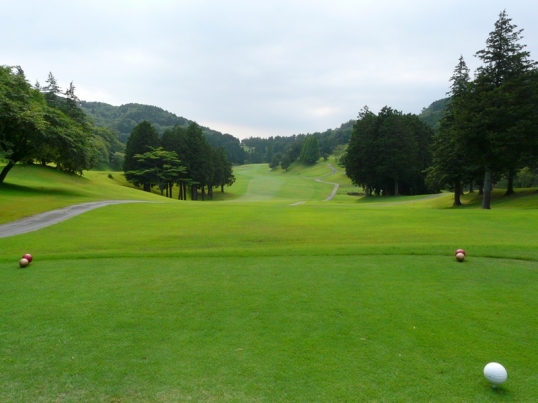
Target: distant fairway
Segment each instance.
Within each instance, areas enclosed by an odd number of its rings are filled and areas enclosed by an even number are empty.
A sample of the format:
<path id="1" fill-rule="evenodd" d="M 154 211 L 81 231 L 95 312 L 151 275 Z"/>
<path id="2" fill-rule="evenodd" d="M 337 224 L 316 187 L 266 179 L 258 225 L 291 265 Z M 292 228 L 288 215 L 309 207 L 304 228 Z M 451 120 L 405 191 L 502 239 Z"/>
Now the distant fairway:
<path id="1" fill-rule="evenodd" d="M 251 201 L 282 201 L 297 202 L 316 201 L 323 200 L 332 190 L 332 185 L 328 185 L 324 183 L 317 182 L 312 178 L 303 176 L 293 172 L 282 172 L 276 173 L 269 170 L 266 164 L 250 165 L 238 168 L 234 171 L 236 176 L 241 180 L 249 182 L 244 193 L 236 201 L 244 202 Z M 330 168 L 325 165 L 323 169 L 330 173 Z"/>
<path id="2" fill-rule="evenodd" d="M 35 212 L 93 200 L 138 198 L 163 203 L 138 203 L 103 207 L 31 233 L 0 239 L 0 402 L 528 402 L 538 397 L 538 352 L 535 332 L 538 327 L 538 194 L 531 190 L 510 199 L 497 198 L 491 211 L 477 209 L 472 195 L 466 195 L 467 207 L 453 209 L 450 194 L 431 199 L 410 197 L 365 200 L 344 194 L 353 187 L 338 173 L 322 179 L 342 184 L 334 200 L 324 202 L 334 186 L 314 181 L 332 172 L 324 162 L 312 167 L 297 166 L 288 172 L 270 172 L 265 165 L 242 166 L 236 170 L 237 183 L 215 196 L 227 202 L 188 202 L 172 200 L 120 186 L 120 174 L 88 173 L 86 178 L 63 177 L 37 167 L 20 171 L 16 181 L 0 188 L 4 223 L 24 215 L 26 206 Z M 481 372 L 489 361 L 501 362 L 508 369 L 508 381 L 496 391 L 490 388 Z M 19 257 L 29 251 L 36 259 L 26 270 L 17 267 Z M 460 246 L 469 252 L 465 263 L 456 263 L 452 252 Z"/>

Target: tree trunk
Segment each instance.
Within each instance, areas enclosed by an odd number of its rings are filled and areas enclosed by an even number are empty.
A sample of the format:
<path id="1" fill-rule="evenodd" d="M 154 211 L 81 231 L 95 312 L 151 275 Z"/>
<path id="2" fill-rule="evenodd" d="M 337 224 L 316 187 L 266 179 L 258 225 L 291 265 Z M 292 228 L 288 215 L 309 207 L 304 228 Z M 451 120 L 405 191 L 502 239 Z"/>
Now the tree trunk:
<path id="1" fill-rule="evenodd" d="M 484 209 L 491 209 L 491 194 L 492 190 L 491 177 L 491 171 L 488 169 L 486 169 L 485 172 L 483 188 L 483 195 L 481 208 Z"/>
<path id="2" fill-rule="evenodd" d="M 394 196 L 398 196 L 399 194 L 398 180 L 396 178 L 395 182 L 394 191 Z"/>
<path id="3" fill-rule="evenodd" d="M 7 165 L 3 168 L 0 174 L 0 184 L 4 182 L 5 178 L 10 170 L 12 169 L 15 164 L 14 162 L 10 161 L 9 161 Z"/>
<path id="4" fill-rule="evenodd" d="M 471 180 L 469 184 L 469 193 L 474 193 L 474 187 L 473 189 L 474 182 Z"/>
<path id="5" fill-rule="evenodd" d="M 461 200 L 461 192 L 462 187 L 461 185 L 461 181 L 456 181 L 455 185 L 454 196 L 454 201 L 453 206 L 460 206 L 462 205 Z"/>
<path id="6" fill-rule="evenodd" d="M 478 195 L 481 196 L 483 195 L 483 183 L 477 182 L 478 188 Z"/>
<path id="7" fill-rule="evenodd" d="M 506 196 L 508 196 L 514 194 L 514 185 L 513 187 L 514 182 L 514 178 L 515 174 L 513 170 L 510 170 L 508 173 L 508 180 L 507 189 L 505 195 Z"/>
<path id="8" fill-rule="evenodd" d="M 221 185 L 221 192 L 224 193 L 224 185 Z"/>

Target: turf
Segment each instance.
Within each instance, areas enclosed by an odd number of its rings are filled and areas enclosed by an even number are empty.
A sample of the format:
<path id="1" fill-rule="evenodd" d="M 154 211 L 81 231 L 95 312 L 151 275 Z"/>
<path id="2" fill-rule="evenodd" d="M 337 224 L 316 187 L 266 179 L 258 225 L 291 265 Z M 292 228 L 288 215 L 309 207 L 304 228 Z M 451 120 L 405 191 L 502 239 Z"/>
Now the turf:
<path id="1" fill-rule="evenodd" d="M 133 200 L 150 200 L 164 202 L 168 200 L 153 194 L 139 191 L 129 186 L 121 173 L 97 172 L 92 171 L 86 172 L 84 177 L 63 174 L 53 168 L 29 165 L 16 165 L 9 173 L 4 183 L 0 185 L 0 224 L 59 208 L 75 204 L 109 199 L 114 200 L 128 199 Z"/>
<path id="2" fill-rule="evenodd" d="M 117 205 L 100 208 L 36 232 L 2 239 L 0 261 L 0 402 L 344 402 L 530 402 L 538 395 L 538 363 L 535 338 L 538 304 L 537 198 L 530 190 L 508 200 L 498 194 L 491 211 L 479 210 L 469 195 L 467 208 L 451 208 L 450 194 L 432 199 L 398 198 L 366 203 L 341 193 L 331 202 L 322 201 L 333 188 L 312 179 L 332 172 L 325 165 L 270 172 L 262 165 L 242 167 L 236 171 L 237 183 L 225 191 L 225 202 L 177 202 Z M 52 180 L 54 198 L 66 202 L 90 198 L 127 197 L 123 187 L 108 190 L 101 183 L 110 179 L 103 173 L 89 173 L 82 188 Z M 481 374 L 489 361 L 501 362 L 508 369 L 508 382 L 494 391 Z M 46 173 L 32 174 L 35 185 L 24 183 L 38 206 Z M 16 261 L 25 252 L 32 252 L 36 260 L 26 269 L 17 268 Z M 463 246 L 469 254 L 465 262 L 457 264 L 452 251 Z M 3 200 L 4 206 L 13 205 L 14 195 Z"/>
<path id="3" fill-rule="evenodd" d="M 381 256 L 364 258 L 315 256 L 290 259 L 285 257 L 251 258 L 159 258 L 68 260 L 37 262 L 31 270 L 9 270 L 1 285 L 2 297 L 17 303 L 3 304 L 3 339 L 2 372 L 2 401 L 54 401 L 61 393 L 66 401 L 299 401 L 490 401 L 494 396 L 505 401 L 524 401 L 537 393 L 535 348 L 536 308 L 537 275 L 535 263 L 474 258 L 463 264 L 435 257 Z M 498 391 L 492 391 L 481 375 L 482 364 L 493 360 L 502 362 L 509 369 L 510 383 Z"/>

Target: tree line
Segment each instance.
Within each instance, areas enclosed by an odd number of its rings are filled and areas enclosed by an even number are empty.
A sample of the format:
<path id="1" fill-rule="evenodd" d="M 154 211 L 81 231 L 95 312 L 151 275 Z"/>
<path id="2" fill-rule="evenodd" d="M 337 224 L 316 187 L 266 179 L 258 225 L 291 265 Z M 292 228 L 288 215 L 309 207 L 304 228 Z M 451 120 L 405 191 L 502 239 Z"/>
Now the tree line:
<path id="1" fill-rule="evenodd" d="M 272 136 L 268 138 L 251 137 L 242 140 L 241 143 L 247 150 L 246 162 L 251 163 L 268 163 L 272 169 L 280 166 L 284 169 L 287 169 L 291 163 L 299 159 L 302 151 L 305 140 L 310 137 L 315 137 L 319 148 L 319 154 L 325 158 L 334 153 L 336 149 L 344 147 L 348 142 L 350 138 L 353 126 L 353 121 L 352 120 L 342 124 L 339 128 L 333 129 L 329 129 L 323 132 L 318 132 L 306 134 L 296 134 L 289 136 Z"/>
<path id="2" fill-rule="evenodd" d="M 186 200 L 189 193 L 192 200 L 197 200 L 199 194 L 205 199 L 206 191 L 209 198 L 213 198 L 213 188 L 219 187 L 224 193 L 224 186 L 231 186 L 235 181 L 232 168 L 232 164 L 227 157 L 225 149 L 221 146 L 217 148 L 212 147 L 203 135 L 202 128 L 194 122 L 186 128 L 179 125 L 165 131 L 161 138 L 154 126 L 149 121 L 141 121 L 133 130 L 127 141 L 123 168 L 126 179 L 137 186 L 141 187 L 146 191 L 151 191 L 151 187 L 158 186 L 162 194 L 171 198 L 174 185 L 178 186 L 178 199 Z"/>
<path id="3" fill-rule="evenodd" d="M 413 114 L 405 114 L 386 106 L 376 115 L 365 106 L 359 113 L 343 162 L 347 175 L 355 185 L 362 186 L 367 196 L 376 195 L 408 195 L 428 193 L 424 171 L 429 165 L 431 160 L 429 149 L 433 134 L 433 130 L 425 123 L 419 120 L 418 116 Z"/>
<path id="4" fill-rule="evenodd" d="M 479 51 L 474 55 L 484 63 L 477 69 L 473 80 L 462 56 L 459 60 L 452 75 L 448 99 L 437 101 L 427 111 L 423 111 L 423 119 L 433 125 L 434 131 L 413 115 L 405 115 L 388 107 L 383 108 L 377 115 L 365 108 L 359 112 L 347 150 L 342 159 L 347 174 L 354 183 L 364 187 L 367 195 L 376 194 L 414 194 L 434 192 L 444 189 L 454 190 L 454 205 L 461 205 L 460 197 L 466 184 L 472 192 L 476 186 L 482 195 L 482 208 L 487 209 L 491 207 L 492 184 L 506 177 L 508 196 L 514 192 L 514 179 L 517 172 L 531 172 L 537 169 L 538 153 L 538 76 L 537 63 L 531 60 L 529 52 L 525 51 L 520 31 L 503 10 L 486 42 L 486 48 Z"/>
<path id="5" fill-rule="evenodd" d="M 463 57 L 460 57 L 452 75 L 448 101 L 445 112 L 433 141 L 432 152 L 432 165 L 428 170 L 428 181 L 432 187 L 451 187 L 454 191 L 454 205 L 461 205 L 460 196 L 463 184 L 468 183 L 471 189 L 476 183 L 482 195 L 482 208 L 487 209 L 491 208 L 491 195 L 493 184 L 503 177 L 507 180 L 506 196 L 514 193 L 514 178 L 517 172 L 523 168 L 535 169 L 538 158 L 538 77 L 537 62 L 530 60 L 530 53 L 525 50 L 526 45 L 521 43 L 522 33 L 503 10 L 486 42 L 486 47 L 474 54 L 483 63 L 476 71 L 473 80 Z"/>

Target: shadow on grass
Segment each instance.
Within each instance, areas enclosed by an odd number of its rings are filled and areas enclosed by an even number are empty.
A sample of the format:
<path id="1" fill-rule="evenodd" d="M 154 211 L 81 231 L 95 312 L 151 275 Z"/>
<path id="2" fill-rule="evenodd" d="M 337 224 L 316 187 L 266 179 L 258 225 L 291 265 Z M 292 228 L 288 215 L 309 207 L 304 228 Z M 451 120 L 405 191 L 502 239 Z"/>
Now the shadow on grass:
<path id="1" fill-rule="evenodd" d="M 25 196 L 39 195 L 56 196 L 81 196 L 82 193 L 72 190 L 54 188 L 36 187 L 31 187 L 19 185 L 11 184 L 0 184 L 0 193 L 5 195 L 18 196 L 16 195 Z"/>
<path id="2" fill-rule="evenodd" d="M 358 199 L 354 202 L 363 204 L 372 203 L 401 203 L 424 200 L 438 196 L 437 194 L 433 195 L 424 195 L 402 196 L 374 196 L 366 197 L 363 193 L 355 194 L 347 194 L 351 197 L 358 197 Z"/>
<path id="3" fill-rule="evenodd" d="M 513 203 L 515 208 L 516 206 L 513 202 L 518 201 L 517 207 L 527 207 L 538 208 L 538 204 L 535 199 L 538 199 L 538 192 L 534 189 L 516 189 L 514 194 L 505 196 L 506 189 L 493 189 L 491 197 L 491 204 L 492 208 L 499 207 L 511 207 Z M 479 195 L 477 191 L 472 193 L 467 193 L 461 196 L 461 202 L 464 203 L 460 206 L 451 206 L 450 208 L 458 209 L 473 208 L 480 208 L 482 201 L 482 195 Z M 524 202 L 528 200 L 528 204 Z M 519 200 L 529 198 L 526 200 Z"/>

